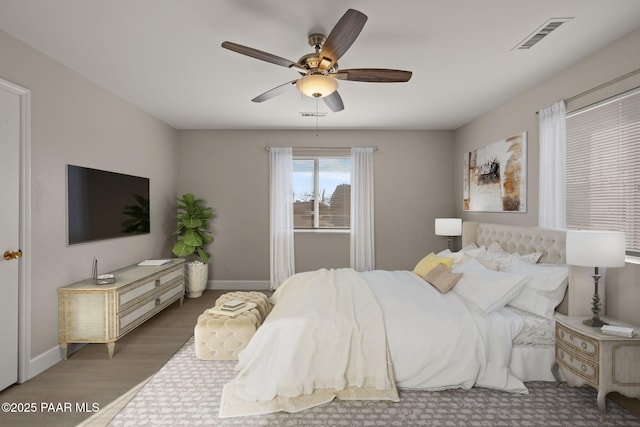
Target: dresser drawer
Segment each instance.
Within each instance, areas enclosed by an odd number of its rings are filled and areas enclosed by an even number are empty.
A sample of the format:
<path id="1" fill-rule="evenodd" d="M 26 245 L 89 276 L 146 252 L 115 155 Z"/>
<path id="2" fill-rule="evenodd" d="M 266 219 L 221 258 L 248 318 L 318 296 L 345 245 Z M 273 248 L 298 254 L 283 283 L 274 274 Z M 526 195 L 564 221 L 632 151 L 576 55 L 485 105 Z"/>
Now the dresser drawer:
<path id="1" fill-rule="evenodd" d="M 571 330 L 556 322 L 556 338 L 557 342 L 582 355 L 591 358 L 595 361 L 597 361 L 599 356 L 599 346 L 598 341 Z"/>
<path id="2" fill-rule="evenodd" d="M 571 349 L 560 343 L 556 343 L 556 360 L 565 367 L 575 374 L 583 378 L 596 386 L 599 380 L 599 375 L 598 362 L 582 356 L 582 355 L 574 353 Z"/>
<path id="3" fill-rule="evenodd" d="M 148 280 L 130 287 L 119 290 L 119 308 L 121 312 L 128 309 L 130 305 L 134 304 L 138 299 L 143 298 L 147 295 L 154 292 L 158 288 L 173 280 L 183 277 L 183 269 L 181 265 L 179 268 L 164 274 L 149 278 Z"/>
<path id="4" fill-rule="evenodd" d="M 184 281 L 177 281 L 175 284 L 167 286 L 158 290 L 158 291 L 128 310 L 118 314 L 119 328 L 119 333 L 121 334 L 131 329 L 150 317 L 156 312 L 160 310 L 170 303 L 182 297 L 184 293 Z"/>

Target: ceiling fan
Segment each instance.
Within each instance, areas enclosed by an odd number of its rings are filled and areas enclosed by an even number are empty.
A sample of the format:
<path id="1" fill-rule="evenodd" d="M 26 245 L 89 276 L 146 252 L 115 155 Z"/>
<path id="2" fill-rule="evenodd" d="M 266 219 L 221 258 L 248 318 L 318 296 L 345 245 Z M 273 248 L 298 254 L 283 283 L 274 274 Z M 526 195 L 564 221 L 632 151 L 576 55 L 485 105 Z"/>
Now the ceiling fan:
<path id="1" fill-rule="evenodd" d="M 367 16 L 361 12 L 350 8 L 339 20 L 328 36 L 318 33 L 310 34 L 308 40 L 310 45 L 315 49 L 314 53 L 304 55 L 296 62 L 291 61 L 269 53 L 228 41 L 222 43 L 223 48 L 261 60 L 296 70 L 300 73 L 302 77 L 273 88 L 254 98 L 252 102 L 263 102 L 287 91 L 295 86 L 305 95 L 316 98 L 322 98 L 330 109 L 334 112 L 342 111 L 344 107 L 343 101 L 337 91 L 338 85 L 337 80 L 343 80 L 380 83 L 401 82 L 408 82 L 413 72 L 401 70 L 371 68 L 349 69 L 339 70 L 337 62 L 350 47 L 358 36 L 367 20 Z"/>

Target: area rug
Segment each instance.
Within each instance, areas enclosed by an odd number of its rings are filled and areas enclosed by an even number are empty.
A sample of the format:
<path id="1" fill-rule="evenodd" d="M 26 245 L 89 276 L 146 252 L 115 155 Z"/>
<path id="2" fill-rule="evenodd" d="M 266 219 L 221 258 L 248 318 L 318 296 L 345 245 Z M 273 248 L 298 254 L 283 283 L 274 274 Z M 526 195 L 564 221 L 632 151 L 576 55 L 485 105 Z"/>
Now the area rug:
<path id="1" fill-rule="evenodd" d="M 563 383 L 557 388 L 554 383 L 530 382 L 526 384 L 529 390 L 529 395 L 513 394 L 479 388 L 433 392 L 400 390 L 400 402 L 352 401 L 337 400 L 297 413 L 279 413 L 255 416 L 218 419 L 222 387 L 234 377 L 235 361 L 205 361 L 195 358 L 193 337 L 151 378 L 110 422 L 109 426 L 324 426 L 529 426 L 640 426 L 640 418 L 614 403 L 608 401 L 606 422 L 600 425 L 595 392 L 591 387 L 569 388 Z"/>

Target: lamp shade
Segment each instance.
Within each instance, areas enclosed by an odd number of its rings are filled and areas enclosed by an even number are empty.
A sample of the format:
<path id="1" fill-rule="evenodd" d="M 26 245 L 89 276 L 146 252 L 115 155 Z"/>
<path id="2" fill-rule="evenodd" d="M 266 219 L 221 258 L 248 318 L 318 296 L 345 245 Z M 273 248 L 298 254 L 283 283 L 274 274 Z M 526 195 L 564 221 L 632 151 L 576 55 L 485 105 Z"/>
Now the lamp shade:
<path id="1" fill-rule="evenodd" d="M 462 235 L 462 219 L 458 218 L 435 218 L 435 234 L 442 236 L 458 236 Z"/>
<path id="2" fill-rule="evenodd" d="M 625 236 L 624 232 L 610 231 L 576 230 L 568 230 L 566 237 L 566 260 L 567 264 L 578 266 L 595 267 L 623 267 L 625 264 Z"/>
<path id="3" fill-rule="evenodd" d="M 296 85 L 302 93 L 310 97 L 319 98 L 327 96 L 336 91 L 338 86 L 336 79 L 320 74 L 310 74 L 312 75 L 307 75 L 297 80 Z"/>

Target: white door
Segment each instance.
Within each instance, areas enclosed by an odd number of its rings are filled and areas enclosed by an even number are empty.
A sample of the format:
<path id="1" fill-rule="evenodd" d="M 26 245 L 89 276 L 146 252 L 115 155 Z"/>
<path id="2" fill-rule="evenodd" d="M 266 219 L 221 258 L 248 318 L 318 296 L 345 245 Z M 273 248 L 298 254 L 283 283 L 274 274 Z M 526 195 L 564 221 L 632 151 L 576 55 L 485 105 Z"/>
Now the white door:
<path id="1" fill-rule="evenodd" d="M 9 90 L 0 83 L 0 256 L 0 304 L 0 391 L 18 381 L 18 343 L 19 269 L 20 265 L 19 230 L 20 146 L 20 122 L 21 118 L 20 95 Z"/>

